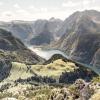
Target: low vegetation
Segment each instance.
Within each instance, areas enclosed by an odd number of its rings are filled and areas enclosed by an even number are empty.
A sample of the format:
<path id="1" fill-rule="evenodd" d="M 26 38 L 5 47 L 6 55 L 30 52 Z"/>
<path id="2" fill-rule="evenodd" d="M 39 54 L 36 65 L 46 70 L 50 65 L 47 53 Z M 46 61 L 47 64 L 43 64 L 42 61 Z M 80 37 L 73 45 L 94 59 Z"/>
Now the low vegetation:
<path id="1" fill-rule="evenodd" d="M 87 82 L 81 79 L 77 79 L 73 84 L 67 85 L 66 84 L 61 86 L 56 86 L 58 85 L 52 86 L 44 84 L 46 85 L 42 85 L 36 86 L 29 84 L 23 84 L 17 83 L 19 84 L 13 83 L 12 83 L 4 90 L 0 92 L 0 100 L 2 100 L 2 98 L 9 98 L 7 97 L 16 98 L 13 100 L 79 100 L 77 99 L 82 100 L 99 100 L 100 98 L 100 85 L 98 84 L 100 84 L 98 81 L 95 85 L 91 80 L 91 82 Z"/>
<path id="2" fill-rule="evenodd" d="M 4 80 L 4 83 L 1 82 L 0 85 L 0 100 L 3 100 L 3 98 L 14 98 L 14 100 L 74 100 L 78 99 L 82 100 L 84 98 L 85 98 L 84 100 L 95 100 L 89 98 L 96 98 L 97 95 L 98 97 L 98 91 L 100 90 L 99 81 L 100 78 L 96 76 L 93 72 L 88 69 L 84 68 L 83 69 L 77 65 L 71 62 L 62 60 L 63 59 L 57 59 L 48 64 L 42 65 L 29 65 L 22 63 L 16 62 L 12 62 L 12 66 L 8 77 Z M 83 96 L 84 94 L 85 96 L 85 97 Z"/>
<path id="3" fill-rule="evenodd" d="M 27 65 L 23 63 L 13 62 L 12 61 L 12 66 L 9 77 L 8 76 L 7 80 L 12 80 L 14 81 L 18 79 L 18 78 L 25 79 L 29 77 L 31 77 L 37 75 L 43 77 L 53 77 L 51 78 L 56 79 L 60 77 L 60 74 L 61 76 L 63 72 L 74 72 L 75 69 L 79 69 L 78 68 L 74 63 L 69 62 L 65 62 L 61 59 L 59 59 L 49 64 L 45 65 Z"/>

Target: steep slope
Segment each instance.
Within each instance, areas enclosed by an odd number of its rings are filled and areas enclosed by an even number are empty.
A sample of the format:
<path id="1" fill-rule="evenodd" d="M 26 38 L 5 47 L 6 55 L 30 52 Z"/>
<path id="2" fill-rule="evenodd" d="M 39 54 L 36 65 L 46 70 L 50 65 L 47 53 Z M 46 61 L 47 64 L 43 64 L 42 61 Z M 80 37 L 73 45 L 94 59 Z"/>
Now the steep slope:
<path id="1" fill-rule="evenodd" d="M 22 41 L 25 42 L 32 37 L 34 32 L 33 25 L 34 22 L 22 21 L 14 21 L 10 22 L 0 22 L 0 27 L 9 31 L 12 32 L 13 35 L 18 38 Z"/>
<path id="2" fill-rule="evenodd" d="M 11 68 L 11 62 L 21 62 L 27 64 L 36 64 L 43 63 L 45 60 L 38 56 L 33 52 L 28 49 L 25 46 L 21 41 L 13 36 L 12 35 L 11 33 L 2 29 L 0 29 L 0 80 L 1 80 L 9 75 L 9 72 Z"/>
<path id="3" fill-rule="evenodd" d="M 50 44 L 53 40 L 54 42 L 54 37 L 52 33 L 50 31 L 49 33 L 48 24 L 46 22 L 44 25 L 44 29 L 43 27 L 40 33 L 39 33 L 35 36 L 33 36 L 35 37 L 31 39 L 30 42 L 32 45 L 37 45 Z"/>
<path id="4" fill-rule="evenodd" d="M 0 57 L 4 58 L 5 60 L 5 58 L 10 59 L 12 60 L 10 61 L 16 61 L 33 63 L 33 64 L 38 63 L 44 60 L 38 56 L 33 52 L 28 49 L 27 50 L 27 46 L 26 48 L 25 45 L 18 39 L 13 36 L 12 35 L 11 33 L 2 29 L 0 29 L 0 53 L 1 51 L 0 55 L 1 53 Z"/>
<path id="5" fill-rule="evenodd" d="M 57 31 L 58 31 L 62 23 L 63 22 L 59 19 L 50 18 L 52 19 L 48 20 L 43 20 L 29 21 L 19 21 L 5 22 L 0 22 L 0 28 L 6 29 L 7 30 L 11 32 L 12 32 L 13 35 L 21 40 L 22 42 L 30 44 L 30 39 L 31 41 L 34 40 L 35 37 L 38 38 L 35 36 L 40 35 L 44 32 L 44 29 L 48 30 L 47 34 L 47 38 L 48 37 L 50 36 L 50 38 L 51 38 L 51 34 L 54 39 L 56 39 L 60 36 L 58 34 L 57 36 Z M 35 41 L 31 42 L 31 45 L 33 42 Z M 50 35 L 48 35 L 49 34 L 50 32 Z M 46 42 L 45 40 L 44 42 Z"/>
<path id="6" fill-rule="evenodd" d="M 59 36 L 58 31 L 62 25 L 63 21 L 59 19 L 51 18 L 48 20 L 43 20 L 39 19 L 41 20 L 36 20 L 33 27 L 35 29 L 35 33 L 38 34 L 44 31 L 45 28 L 55 36 Z"/>
<path id="7" fill-rule="evenodd" d="M 58 32 L 57 32 L 61 26 L 62 22 L 61 20 L 52 18 L 49 20 L 37 20 L 34 25 L 35 30 L 35 34 L 31 40 L 30 41 L 31 44 L 34 45 L 39 45 L 50 44 L 55 41 L 60 37 L 58 33 L 57 35 Z"/>
<path id="8" fill-rule="evenodd" d="M 14 37 L 13 37 L 11 33 L 6 31 L 2 29 L 0 29 L 0 49 L 5 50 L 11 51 L 9 50 L 13 51 L 11 50 L 22 49 L 26 49 L 26 48 L 22 42 L 18 39 Z"/>
<path id="9" fill-rule="evenodd" d="M 97 56 L 98 53 L 99 55 L 100 43 L 100 12 L 99 12 L 92 10 L 87 11 L 89 10 L 81 12 L 77 12 L 72 15 L 64 21 L 62 28 L 58 31 L 63 32 L 62 34 L 64 34 L 61 38 L 55 45 L 54 47 L 60 48 L 62 50 L 66 52 L 69 57 L 73 59 L 83 63 L 90 64 L 90 63 L 95 66 L 98 66 L 98 63 L 95 62 L 98 62 L 100 60 L 98 56 L 100 55 Z M 93 63 L 94 62 L 96 63 Z M 100 68 L 100 65 L 99 66 Z"/>

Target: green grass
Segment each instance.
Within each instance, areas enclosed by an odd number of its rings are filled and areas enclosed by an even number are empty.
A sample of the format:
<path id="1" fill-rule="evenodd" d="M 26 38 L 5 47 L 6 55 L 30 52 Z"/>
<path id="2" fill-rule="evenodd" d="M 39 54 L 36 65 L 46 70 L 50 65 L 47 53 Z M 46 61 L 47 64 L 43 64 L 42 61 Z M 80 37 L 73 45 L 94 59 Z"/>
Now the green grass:
<path id="1" fill-rule="evenodd" d="M 12 62 L 12 67 L 10 72 L 10 76 L 5 80 L 10 80 L 14 81 L 18 79 L 19 78 L 24 79 L 28 79 L 26 78 L 30 77 L 34 75 L 27 70 L 27 66 L 25 64 L 16 62 Z"/>
<path id="2" fill-rule="evenodd" d="M 12 80 L 13 81 L 19 79 L 17 78 L 26 79 L 29 77 L 33 76 L 35 72 L 35 74 L 36 74 L 40 76 L 44 76 L 43 77 L 45 76 L 55 78 L 59 78 L 59 77 L 62 73 L 63 72 L 68 72 L 73 71 L 77 68 L 74 63 L 69 62 L 65 62 L 61 59 L 59 59 L 57 60 L 52 63 L 45 65 L 30 65 L 31 67 L 31 69 L 29 70 L 27 69 L 27 65 L 23 63 L 13 62 L 12 63 L 12 67 L 10 72 L 10 76 L 5 80 Z M 29 72 L 31 71 L 30 70 L 33 71 L 34 73 Z"/>
<path id="3" fill-rule="evenodd" d="M 61 60 L 63 59 L 59 59 L 57 60 L 52 63 L 45 65 L 32 65 L 32 70 L 36 73 L 41 76 L 46 76 L 55 78 L 59 77 L 62 73 L 63 72 L 69 72 L 73 71 L 77 68 L 74 63 L 69 62 L 65 62 Z"/>

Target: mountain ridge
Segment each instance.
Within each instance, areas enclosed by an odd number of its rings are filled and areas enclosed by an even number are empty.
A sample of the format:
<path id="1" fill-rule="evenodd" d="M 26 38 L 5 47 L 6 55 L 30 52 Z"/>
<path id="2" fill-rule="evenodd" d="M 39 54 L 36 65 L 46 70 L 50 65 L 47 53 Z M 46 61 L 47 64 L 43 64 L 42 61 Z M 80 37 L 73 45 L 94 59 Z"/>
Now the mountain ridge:
<path id="1" fill-rule="evenodd" d="M 57 32 L 61 25 L 63 21 L 59 19 L 56 19 L 52 18 L 48 20 L 41 20 L 41 19 L 34 21 L 19 21 L 5 22 L 0 22 L 0 28 L 6 29 L 7 30 L 13 33 L 14 36 L 20 39 L 21 39 L 22 42 L 30 44 L 30 40 L 31 41 L 35 39 L 35 36 L 40 35 L 42 34 L 40 33 L 43 33 L 45 28 L 47 28 L 48 32 L 46 33 L 50 32 L 53 38 L 56 40 L 57 37 L 58 39 L 59 35 L 58 33 L 57 35 Z"/>
<path id="2" fill-rule="evenodd" d="M 98 12 L 94 10 L 88 10 L 81 12 L 77 12 L 73 14 L 68 18 L 64 21 L 64 23 L 62 27 L 63 27 L 62 30 L 64 30 L 64 27 L 66 31 L 65 32 L 63 36 L 55 43 L 54 48 L 56 47 L 57 48 L 63 51 L 73 59 L 86 64 L 92 64 L 93 66 L 99 66 L 98 65 L 99 61 L 99 57 L 95 57 L 94 59 L 94 55 L 96 56 L 98 56 L 94 54 L 98 51 L 99 51 L 100 45 L 100 24 L 98 22 L 100 21 L 99 16 L 100 18 L 100 12 Z M 96 61 L 94 61 L 95 63 L 95 64 L 93 64 L 93 60 L 97 60 L 98 60 L 98 61 L 97 65 L 96 65 Z"/>

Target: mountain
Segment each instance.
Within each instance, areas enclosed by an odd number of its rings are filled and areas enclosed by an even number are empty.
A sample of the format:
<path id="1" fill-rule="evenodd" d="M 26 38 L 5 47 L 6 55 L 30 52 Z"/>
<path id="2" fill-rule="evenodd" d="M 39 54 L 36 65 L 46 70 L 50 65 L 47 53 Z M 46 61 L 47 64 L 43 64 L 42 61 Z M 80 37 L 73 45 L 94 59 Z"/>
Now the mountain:
<path id="1" fill-rule="evenodd" d="M 18 39 L 14 37 L 13 37 L 11 33 L 2 29 L 0 29 L 0 49 L 4 50 L 11 51 L 18 49 L 26 49 L 26 48 L 22 42 Z"/>
<path id="2" fill-rule="evenodd" d="M 10 22 L 0 22 L 0 27 L 11 32 L 12 32 L 13 35 L 18 38 L 22 41 L 25 42 L 31 38 L 32 37 L 34 32 L 34 28 L 31 27 L 33 27 L 33 23 L 35 22 L 21 21 L 14 21 Z"/>
<path id="3" fill-rule="evenodd" d="M 61 28 L 58 32 L 62 33 L 64 35 L 53 45 L 56 49 L 57 48 L 65 52 L 66 52 L 66 53 L 71 59 L 87 64 L 91 65 L 96 66 L 99 68 L 100 68 L 100 12 L 93 10 L 85 10 L 87 11 L 80 12 L 76 12 L 73 14 L 63 22 L 63 24 Z"/>
<path id="4" fill-rule="evenodd" d="M 98 92 L 96 92 L 100 90 L 99 82 L 100 84 L 100 79 L 96 73 L 89 68 L 86 67 L 74 61 L 66 59 L 66 58 L 59 54 L 54 55 L 47 61 L 38 56 L 33 52 L 28 49 L 25 46 L 21 41 L 21 40 L 14 36 L 14 33 L 12 33 L 3 29 L 0 29 L 0 82 L 0 99 L 3 100 L 9 99 L 18 100 L 26 99 L 33 100 L 33 99 L 40 100 L 49 100 L 47 99 L 53 100 L 53 99 L 57 100 L 61 100 L 66 99 L 64 100 L 71 99 L 69 100 L 82 99 L 87 100 L 91 98 L 98 97 L 100 97 Z M 45 23 L 45 27 L 41 33 L 43 35 L 44 33 L 44 37 L 49 33 L 48 35 L 52 34 L 51 33 L 48 29 L 46 24 Z M 94 59 L 98 59 L 99 51 L 99 50 L 95 53 Z M 98 37 L 93 36 L 96 37 L 93 39 L 98 38 L 99 40 L 99 35 Z M 41 36 L 39 33 L 38 36 L 40 35 Z"/>
<path id="5" fill-rule="evenodd" d="M 10 63 L 15 62 L 19 62 L 27 64 L 36 64 L 43 63 L 45 60 L 38 56 L 33 52 L 28 49 L 25 46 L 20 40 L 12 35 L 11 32 L 9 32 L 3 29 L 0 29 L 0 80 L 1 80 L 6 77 L 7 77 L 12 66 L 12 64 Z"/>
<path id="6" fill-rule="evenodd" d="M 43 59 L 42 58 L 38 56 L 33 52 L 28 49 L 27 50 L 27 46 L 26 48 L 25 45 L 17 38 L 12 35 L 11 32 L 9 32 L 3 29 L 0 29 L 0 58 L 8 59 L 12 61 L 17 61 L 22 62 L 29 63 L 33 64 L 31 63 L 35 64 L 43 61 Z"/>
<path id="7" fill-rule="evenodd" d="M 59 38 L 59 34 L 58 36 L 57 32 L 59 29 L 62 23 L 62 20 L 53 18 L 49 19 L 51 20 L 44 20 L 28 21 L 20 21 L 18 20 L 10 22 L 0 22 L 0 28 L 6 29 L 7 30 L 11 32 L 12 32 L 13 35 L 18 38 L 24 43 L 32 44 L 33 46 L 33 44 L 37 45 L 38 44 L 37 42 L 41 42 L 41 40 L 42 40 L 44 44 L 45 43 L 49 44 L 52 40 L 53 41 Z M 45 34 L 44 38 L 48 37 L 49 39 L 50 37 L 50 42 L 45 41 L 45 39 L 44 41 L 42 37 L 40 41 L 38 39 L 37 41 L 37 36 L 41 36 L 41 34 Z M 46 30 L 48 31 L 44 32 L 45 28 Z M 52 37 L 55 39 L 51 39 Z M 34 42 L 35 40 L 35 44 Z"/>
<path id="8" fill-rule="evenodd" d="M 35 34 L 31 40 L 30 39 L 30 44 L 33 45 L 41 45 L 50 44 L 55 41 L 60 37 L 58 33 L 57 35 L 58 32 L 57 32 L 61 26 L 62 22 L 61 20 L 52 18 L 49 20 L 37 20 L 34 25 L 35 33 Z"/>
<path id="9" fill-rule="evenodd" d="M 34 37 L 34 38 L 31 39 L 30 42 L 31 45 L 41 45 L 50 44 L 53 40 L 54 42 L 54 37 L 52 35 L 49 31 L 44 31 L 42 32 Z"/>
<path id="10" fill-rule="evenodd" d="M 39 27 L 36 28 L 39 30 L 35 33 L 37 33 L 36 36 L 35 36 L 30 40 L 30 44 L 35 45 L 41 45 L 46 44 L 50 44 L 50 42 L 54 41 L 54 34 L 51 33 L 48 28 L 48 23 L 46 22 L 44 25 L 40 25 L 44 23 L 42 23 L 38 25 L 43 26 L 41 32 L 39 29 Z M 40 31 L 40 33 L 38 32 Z"/>

